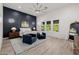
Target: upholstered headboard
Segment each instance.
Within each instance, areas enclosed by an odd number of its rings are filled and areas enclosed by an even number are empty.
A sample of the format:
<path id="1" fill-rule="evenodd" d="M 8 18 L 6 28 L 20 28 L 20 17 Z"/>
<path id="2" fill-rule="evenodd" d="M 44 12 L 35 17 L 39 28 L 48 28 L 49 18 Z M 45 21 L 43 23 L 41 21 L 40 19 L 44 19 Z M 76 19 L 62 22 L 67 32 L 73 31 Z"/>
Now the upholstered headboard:
<path id="1" fill-rule="evenodd" d="M 31 32 L 31 29 L 29 28 L 20 28 L 20 36 L 21 36 L 25 34 L 27 34 Z"/>

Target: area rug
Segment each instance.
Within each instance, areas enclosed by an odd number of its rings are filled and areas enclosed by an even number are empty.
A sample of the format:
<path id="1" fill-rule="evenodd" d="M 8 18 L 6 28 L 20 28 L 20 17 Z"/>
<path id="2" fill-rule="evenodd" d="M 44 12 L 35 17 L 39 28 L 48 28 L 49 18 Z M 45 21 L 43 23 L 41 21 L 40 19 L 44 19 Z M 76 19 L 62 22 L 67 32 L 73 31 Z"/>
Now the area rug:
<path id="1" fill-rule="evenodd" d="M 39 44 L 43 43 L 45 40 L 44 38 L 44 40 L 40 40 L 36 39 L 38 40 L 31 45 L 26 44 L 22 42 L 22 38 L 14 38 L 16 39 L 12 39 L 10 40 L 13 48 L 16 54 L 19 54 L 25 51 L 28 51 L 28 49 L 32 48 L 38 45 Z"/>

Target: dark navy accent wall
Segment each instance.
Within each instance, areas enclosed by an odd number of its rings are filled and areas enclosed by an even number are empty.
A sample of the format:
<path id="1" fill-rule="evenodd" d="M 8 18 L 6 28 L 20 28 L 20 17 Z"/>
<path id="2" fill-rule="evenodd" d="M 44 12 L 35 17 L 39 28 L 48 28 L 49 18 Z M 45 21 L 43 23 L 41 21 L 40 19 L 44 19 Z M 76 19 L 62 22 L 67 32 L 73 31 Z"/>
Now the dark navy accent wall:
<path id="1" fill-rule="evenodd" d="M 17 27 L 18 31 L 21 26 L 21 22 L 24 20 L 28 22 L 30 28 L 31 28 L 35 27 L 36 29 L 36 16 L 35 16 L 28 14 L 18 11 L 5 7 L 3 7 L 3 37 L 8 37 L 8 34 L 12 26 L 13 28 L 13 26 Z M 16 21 L 13 23 L 9 23 L 9 19 L 12 18 Z M 34 22 L 34 24 L 31 23 Z"/>

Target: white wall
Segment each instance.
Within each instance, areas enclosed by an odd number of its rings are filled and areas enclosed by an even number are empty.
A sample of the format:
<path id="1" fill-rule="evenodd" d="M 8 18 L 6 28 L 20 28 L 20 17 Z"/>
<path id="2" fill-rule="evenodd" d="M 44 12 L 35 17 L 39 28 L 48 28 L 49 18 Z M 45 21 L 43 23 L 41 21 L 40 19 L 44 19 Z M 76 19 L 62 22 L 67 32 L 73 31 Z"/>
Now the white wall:
<path id="1" fill-rule="evenodd" d="M 59 32 L 53 32 L 53 28 L 50 32 L 47 32 L 47 35 L 59 38 L 64 39 L 68 39 L 69 33 L 70 25 L 72 22 L 79 21 L 79 4 L 75 4 L 77 5 L 71 5 L 58 9 L 47 14 L 39 17 L 37 19 L 37 27 L 39 30 L 39 26 L 43 20 L 44 21 L 50 20 L 51 21 L 59 19 Z M 53 26 L 52 25 L 52 27 L 53 27 Z"/>
<path id="2" fill-rule="evenodd" d="M 0 4 L 0 51 L 1 49 L 2 44 L 2 40 L 3 30 L 3 7 L 1 3 Z"/>

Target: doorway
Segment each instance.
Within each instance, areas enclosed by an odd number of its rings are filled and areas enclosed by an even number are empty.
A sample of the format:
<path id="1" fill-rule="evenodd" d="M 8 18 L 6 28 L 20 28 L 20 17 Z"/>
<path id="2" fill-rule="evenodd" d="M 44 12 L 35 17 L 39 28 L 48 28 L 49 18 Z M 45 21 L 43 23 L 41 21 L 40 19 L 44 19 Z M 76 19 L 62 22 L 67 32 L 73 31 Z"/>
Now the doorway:
<path id="1" fill-rule="evenodd" d="M 77 35 L 79 35 L 79 22 L 75 22 L 71 24 L 70 25 L 69 35 L 69 39 L 74 40 L 74 36 Z"/>

